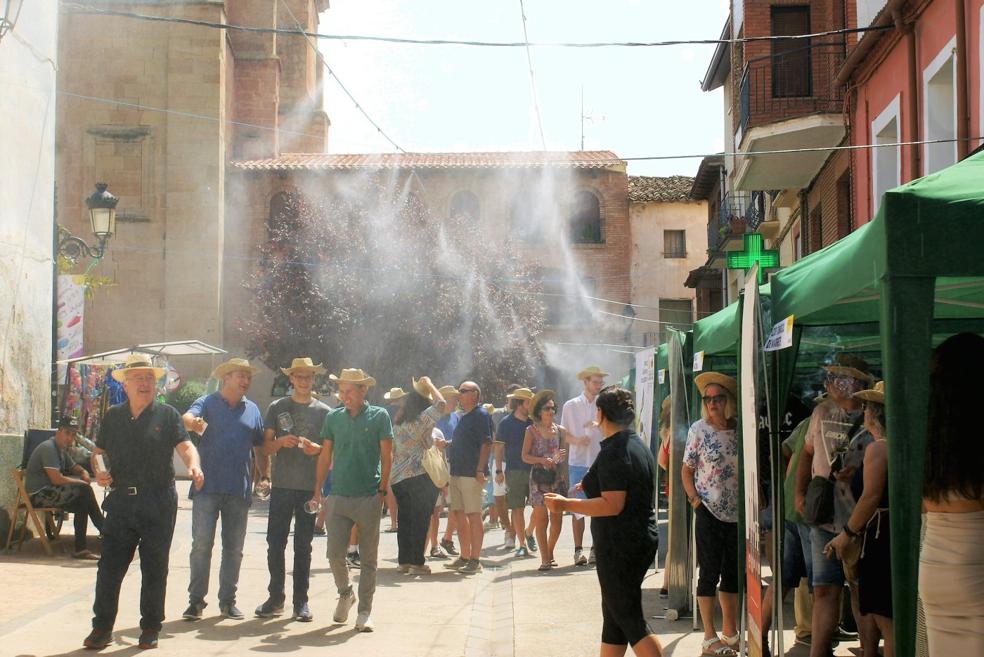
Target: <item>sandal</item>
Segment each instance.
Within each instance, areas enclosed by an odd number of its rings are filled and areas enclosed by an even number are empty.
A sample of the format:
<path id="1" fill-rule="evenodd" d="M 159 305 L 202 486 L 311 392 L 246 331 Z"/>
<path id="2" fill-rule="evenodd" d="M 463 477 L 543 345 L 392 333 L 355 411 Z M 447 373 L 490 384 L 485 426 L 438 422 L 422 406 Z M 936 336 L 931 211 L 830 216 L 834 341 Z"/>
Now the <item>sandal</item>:
<path id="1" fill-rule="evenodd" d="M 736 657 L 736 652 L 716 636 L 702 642 L 702 657 Z M 719 646 L 716 648 L 711 648 L 714 646 Z"/>
<path id="2" fill-rule="evenodd" d="M 72 556 L 74 559 L 87 560 L 99 560 L 100 557 L 87 549 L 72 553 Z"/>
<path id="3" fill-rule="evenodd" d="M 550 563 L 542 563 L 538 568 L 539 571 L 549 571 L 553 568 L 552 567 Z"/>
<path id="4" fill-rule="evenodd" d="M 731 648 L 734 649 L 738 646 L 739 642 L 739 634 L 736 633 L 735 635 L 731 636 L 722 633 L 721 638 L 723 642 L 726 645 Z"/>

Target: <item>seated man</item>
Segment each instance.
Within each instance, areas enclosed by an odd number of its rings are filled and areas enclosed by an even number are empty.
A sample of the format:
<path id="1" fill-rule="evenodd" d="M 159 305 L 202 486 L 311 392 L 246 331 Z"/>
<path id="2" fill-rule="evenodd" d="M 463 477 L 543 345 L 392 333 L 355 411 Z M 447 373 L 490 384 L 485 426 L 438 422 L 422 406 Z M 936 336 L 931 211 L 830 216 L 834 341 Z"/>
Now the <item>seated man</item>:
<path id="1" fill-rule="evenodd" d="M 74 514 L 75 540 L 74 558 L 95 560 L 100 558 L 86 549 L 86 537 L 89 517 L 100 532 L 103 524 L 103 517 L 90 482 L 90 477 L 83 467 L 72 462 L 68 450 L 73 445 L 79 424 L 75 418 L 64 416 L 59 421 L 55 435 L 37 446 L 30 456 L 24 474 L 25 489 L 34 507 L 55 507 Z"/>

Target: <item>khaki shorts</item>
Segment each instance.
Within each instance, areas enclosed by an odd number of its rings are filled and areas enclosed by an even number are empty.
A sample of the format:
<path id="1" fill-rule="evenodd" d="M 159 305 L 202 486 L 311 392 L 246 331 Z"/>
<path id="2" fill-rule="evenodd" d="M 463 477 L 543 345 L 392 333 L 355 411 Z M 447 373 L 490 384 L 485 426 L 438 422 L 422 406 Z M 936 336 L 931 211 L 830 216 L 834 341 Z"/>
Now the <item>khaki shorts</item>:
<path id="1" fill-rule="evenodd" d="M 505 474 L 507 490 L 506 495 L 506 504 L 508 509 L 522 509 L 526 507 L 528 502 L 529 488 L 529 471 L 525 470 L 507 470 Z"/>
<path id="2" fill-rule="evenodd" d="M 451 476 L 449 486 L 450 499 L 449 506 L 450 511 L 463 511 L 467 514 L 482 513 L 484 484 L 479 483 L 475 477 Z"/>

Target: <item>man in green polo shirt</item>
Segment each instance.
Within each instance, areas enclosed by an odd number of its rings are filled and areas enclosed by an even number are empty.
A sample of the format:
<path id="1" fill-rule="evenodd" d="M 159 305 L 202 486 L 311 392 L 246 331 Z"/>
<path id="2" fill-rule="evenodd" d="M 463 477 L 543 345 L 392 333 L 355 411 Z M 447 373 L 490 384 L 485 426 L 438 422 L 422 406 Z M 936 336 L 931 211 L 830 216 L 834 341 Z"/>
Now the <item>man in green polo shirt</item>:
<path id="1" fill-rule="evenodd" d="M 374 627 L 370 617 L 376 580 L 381 505 L 386 495 L 391 466 L 392 428 L 390 417 L 384 408 L 370 405 L 365 400 L 369 387 L 375 385 L 375 380 L 360 369 L 343 369 L 340 376 L 332 374 L 328 377 L 338 385 L 338 396 L 343 405 L 327 414 L 321 431 L 322 449 L 318 460 L 312 500 L 316 503 L 321 499 L 321 487 L 330 468 L 333 472 L 331 490 L 326 502 L 327 555 L 339 596 L 334 618 L 334 622 L 343 623 L 356 600 L 350 581 L 345 559 L 349 536 L 353 526 L 358 529 L 361 572 L 359 579 L 357 631 L 372 632 Z"/>

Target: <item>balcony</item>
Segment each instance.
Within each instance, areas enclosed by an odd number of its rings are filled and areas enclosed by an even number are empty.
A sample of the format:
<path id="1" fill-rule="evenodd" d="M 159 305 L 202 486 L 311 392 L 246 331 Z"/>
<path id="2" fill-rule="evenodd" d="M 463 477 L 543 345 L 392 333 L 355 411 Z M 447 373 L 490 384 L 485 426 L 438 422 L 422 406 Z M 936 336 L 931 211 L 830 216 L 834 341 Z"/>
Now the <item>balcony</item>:
<path id="1" fill-rule="evenodd" d="M 843 89 L 835 84 L 834 79 L 844 60 L 845 45 L 839 42 L 812 45 L 750 60 L 746 63 L 739 89 L 739 115 L 737 140 L 740 151 L 751 152 L 838 146 L 845 134 Z M 739 157 L 736 183 L 737 189 L 750 191 L 772 189 L 803 188 L 813 179 L 829 155 L 827 151 Z"/>
<path id="2" fill-rule="evenodd" d="M 708 224 L 709 266 L 719 268 L 724 266 L 727 251 L 742 247 L 742 237 L 746 232 L 755 231 L 764 219 L 764 192 L 728 192 L 724 197 L 716 216 L 711 218 Z"/>

